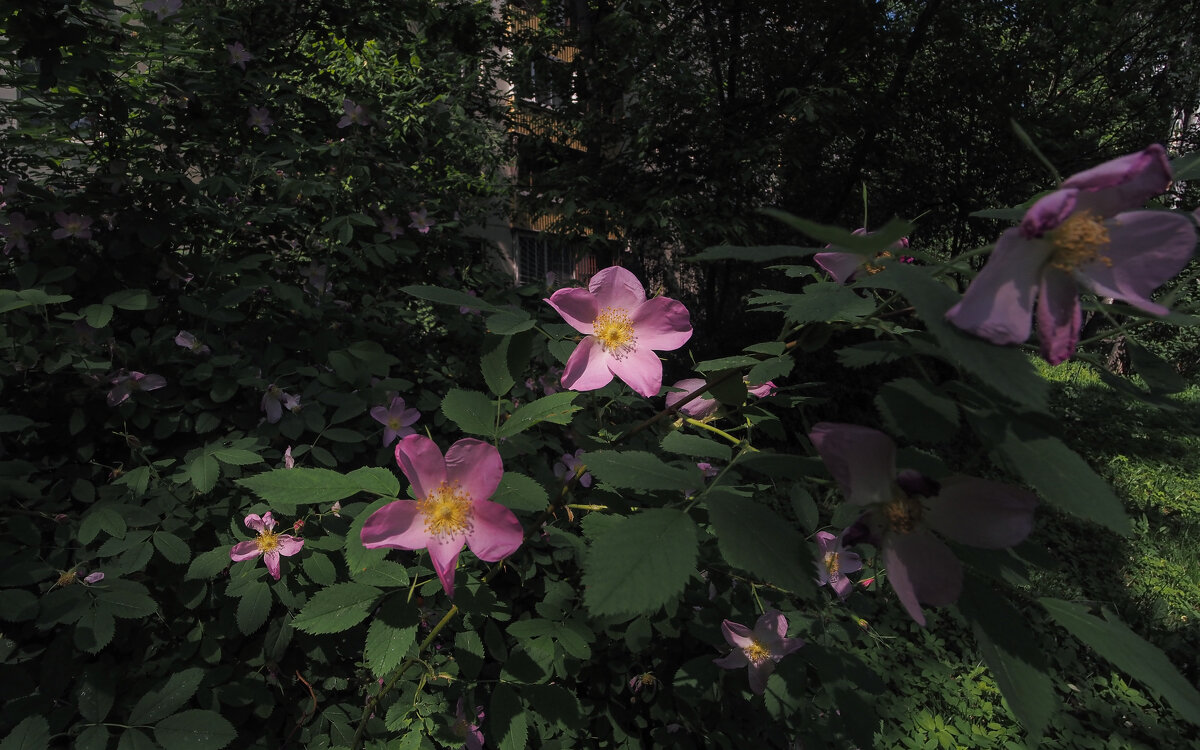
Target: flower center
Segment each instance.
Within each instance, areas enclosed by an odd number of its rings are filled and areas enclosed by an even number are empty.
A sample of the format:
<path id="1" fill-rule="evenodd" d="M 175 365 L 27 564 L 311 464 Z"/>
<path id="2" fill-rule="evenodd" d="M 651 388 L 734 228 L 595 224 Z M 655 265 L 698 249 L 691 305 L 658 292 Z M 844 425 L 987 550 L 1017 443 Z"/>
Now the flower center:
<path id="1" fill-rule="evenodd" d="M 425 518 L 425 530 L 432 535 L 442 537 L 460 534 L 472 528 L 472 502 L 469 496 L 461 491 L 457 482 L 453 483 L 443 482 L 425 497 L 417 501 L 417 510 Z"/>
<path id="2" fill-rule="evenodd" d="M 863 264 L 862 268 L 868 275 L 875 275 L 884 269 L 883 265 L 867 262 Z M 880 252 L 875 256 L 875 260 L 879 260 L 891 258 L 893 257 L 891 252 L 885 250 Z"/>
<path id="3" fill-rule="evenodd" d="M 631 318 L 626 310 L 622 308 L 609 307 L 602 309 L 593 322 L 593 333 L 606 352 L 618 359 L 622 358 L 636 348 L 636 337 Z"/>
<path id="4" fill-rule="evenodd" d="M 264 554 L 274 551 L 279 547 L 279 534 L 268 530 L 263 530 L 255 540 L 259 551 Z"/>
<path id="5" fill-rule="evenodd" d="M 65 586 L 74 583 L 77 577 L 77 572 L 73 569 L 61 573 L 55 585 L 58 586 Z"/>
<path id="6" fill-rule="evenodd" d="M 401 429 L 401 426 L 399 417 L 390 417 L 388 421 L 388 427 L 393 430 L 397 430 Z"/>
<path id="7" fill-rule="evenodd" d="M 914 531 L 923 514 L 923 507 L 918 499 L 911 497 L 901 489 L 897 488 L 893 499 L 883 505 L 883 513 L 890 531 L 901 534 L 907 534 Z"/>
<path id="8" fill-rule="evenodd" d="M 824 564 L 827 569 L 830 578 L 834 578 L 838 576 L 840 571 L 840 564 L 838 552 L 832 550 L 825 553 L 824 558 Z"/>
<path id="9" fill-rule="evenodd" d="M 757 639 L 752 639 L 750 644 L 743 649 L 747 658 L 752 664 L 757 665 L 761 664 L 767 660 L 771 655 L 770 650 Z"/>
<path id="10" fill-rule="evenodd" d="M 1099 254 L 1099 250 L 1108 245 L 1110 240 L 1107 228 L 1089 212 L 1081 211 L 1071 215 L 1060 225 L 1052 231 L 1050 235 L 1054 250 L 1050 260 L 1050 265 L 1061 270 L 1070 271 L 1085 263 L 1098 260 L 1111 267 L 1113 262 L 1107 257 Z"/>

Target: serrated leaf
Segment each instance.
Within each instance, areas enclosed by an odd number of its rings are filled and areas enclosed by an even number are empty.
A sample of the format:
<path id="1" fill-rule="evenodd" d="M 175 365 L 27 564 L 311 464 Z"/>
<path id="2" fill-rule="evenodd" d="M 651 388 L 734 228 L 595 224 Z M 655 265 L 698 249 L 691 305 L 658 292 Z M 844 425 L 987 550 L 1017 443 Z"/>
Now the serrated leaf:
<path id="1" fill-rule="evenodd" d="M 493 690 L 492 697 L 486 719 L 488 726 L 487 736 L 490 744 L 494 743 L 500 750 L 525 750 L 527 746 L 527 717 L 519 698 L 512 688 L 506 684 L 501 683 Z"/>
<path id="2" fill-rule="evenodd" d="M 1125 345 L 1132 365 L 1148 386 L 1152 394 L 1159 395 L 1173 394 L 1183 391 L 1188 387 L 1188 383 L 1172 365 L 1145 348 L 1131 341 L 1126 340 Z"/>
<path id="3" fill-rule="evenodd" d="M 109 738 L 109 731 L 108 727 L 101 725 L 93 725 L 84 729 L 78 736 L 73 745 L 73 750 L 104 750 L 107 746 Z"/>
<path id="4" fill-rule="evenodd" d="M 708 373 L 737 368 L 747 368 L 752 367 L 760 362 L 760 358 L 743 355 L 735 355 L 699 362 L 692 367 L 697 371 L 703 373 Z"/>
<path id="5" fill-rule="evenodd" d="M 83 544 L 90 544 L 96 537 L 101 530 L 106 531 L 113 538 L 123 538 L 127 530 L 127 524 L 123 517 L 110 506 L 94 506 L 82 519 L 76 538 Z"/>
<path id="6" fill-rule="evenodd" d="M 274 509 L 286 513 L 294 513 L 298 504 L 331 504 L 351 496 L 363 489 L 361 480 L 327 469 L 298 467 L 291 469 L 276 469 L 236 480 L 236 484 L 248 489 Z"/>
<path id="7" fill-rule="evenodd" d="M 201 553 L 194 558 L 184 576 L 185 580 L 211 579 L 231 565 L 230 548 L 222 547 Z"/>
<path id="8" fill-rule="evenodd" d="M 544 421 L 562 425 L 569 424 L 571 420 L 571 415 L 583 407 L 571 403 L 580 393 L 573 391 L 562 391 L 536 400 L 520 407 L 500 425 L 497 435 L 501 438 L 510 437 Z"/>
<path id="9" fill-rule="evenodd" d="M 146 289 L 126 289 L 107 295 L 102 303 L 126 310 L 134 311 L 152 309 L 158 305 L 154 296 Z"/>
<path id="10" fill-rule="evenodd" d="M 187 563 L 191 558 L 191 551 L 187 544 L 172 533 L 157 530 L 153 535 L 152 540 L 155 547 L 168 561 L 177 564 Z"/>
<path id="11" fill-rule="evenodd" d="M 1103 620 L 1090 614 L 1085 606 L 1044 596 L 1039 601 L 1055 621 L 1111 663 L 1144 684 L 1164 699 L 1184 718 L 1193 724 L 1200 725 L 1200 693 L 1178 671 L 1167 656 L 1157 647 L 1145 641 L 1107 611 Z"/>
<path id="12" fill-rule="evenodd" d="M 497 411 L 497 404 L 483 393 L 459 389 L 451 389 L 441 403 L 441 412 L 465 433 L 491 438 L 495 431 L 495 422 Z"/>
<path id="13" fill-rule="evenodd" d="M 508 352 L 512 340 L 512 336 L 504 336 L 488 335 L 485 339 L 481 361 L 481 371 L 489 390 L 498 397 L 504 396 L 515 384 L 515 376 L 510 370 L 508 358 Z"/>
<path id="14" fill-rule="evenodd" d="M 401 291 L 418 298 L 437 303 L 451 305 L 455 307 L 467 307 L 481 310 L 492 311 L 498 310 L 498 308 L 482 299 L 463 292 L 430 285 L 411 285 L 401 287 Z"/>
<path id="15" fill-rule="evenodd" d="M 513 510 L 537 512 L 546 509 L 549 501 L 546 490 L 536 481 L 525 475 L 505 470 L 497 490 L 489 499 Z"/>
<path id="16" fill-rule="evenodd" d="M 716 532 L 720 553 L 733 567 L 742 569 L 762 580 L 805 597 L 815 596 L 814 571 L 808 547 L 801 534 L 776 512 L 755 500 L 715 489 L 706 496 L 710 519 Z"/>
<path id="17" fill-rule="evenodd" d="M 839 363 L 845 367 L 856 368 L 889 363 L 909 354 L 911 350 L 902 342 L 896 341 L 873 341 L 846 347 L 837 351 Z"/>
<path id="18" fill-rule="evenodd" d="M 49 724 L 45 717 L 38 715 L 30 715 L 23 719 L 0 743 L 0 750 L 48 750 L 50 737 Z"/>
<path id="19" fill-rule="evenodd" d="M 125 579 L 107 579 L 100 585 L 93 586 L 92 590 L 96 592 L 96 600 L 104 604 L 114 617 L 136 619 L 148 616 L 157 611 L 157 605 L 146 587 L 139 583 Z"/>
<path id="20" fill-rule="evenodd" d="M 502 310 L 487 317 L 486 322 L 487 329 L 490 333 L 500 335 L 513 335 L 533 328 L 536 323 L 525 311 Z"/>
<path id="21" fill-rule="evenodd" d="M 162 720 L 155 725 L 154 732 L 155 739 L 161 746 L 175 750 L 219 750 L 225 747 L 237 737 L 237 733 L 231 723 L 215 711 L 207 710 L 194 709 L 181 712 Z"/>
<path id="22" fill-rule="evenodd" d="M 1105 481 L 1091 469 L 1081 457 L 1056 438 L 1044 434 L 1022 423 L 1009 424 L 1002 441 L 994 451 L 1005 459 L 1010 468 L 1041 494 L 1048 501 L 1081 518 L 1094 521 L 1126 537 L 1131 533 L 1131 526 L 1122 503 Z"/>
<path id="23" fill-rule="evenodd" d="M 694 571 L 698 552 L 697 530 L 694 523 L 684 512 L 674 509 L 648 509 L 614 523 L 595 539 L 585 558 L 583 568 L 584 600 L 589 611 L 599 616 L 655 612 L 680 594 Z"/>
<path id="24" fill-rule="evenodd" d="M 368 518 L 376 511 L 391 502 L 401 502 L 397 500 L 390 500 L 386 498 L 380 498 L 356 514 L 344 541 L 345 558 L 351 578 L 358 572 L 371 566 L 384 559 L 388 551 L 387 548 L 366 549 L 363 545 L 361 539 L 361 531 Z"/>
<path id="25" fill-rule="evenodd" d="M 77 695 L 80 714 L 87 721 L 97 723 L 102 722 L 108 715 L 114 703 L 115 697 L 113 671 L 96 666 L 87 669 L 80 681 Z"/>
<path id="26" fill-rule="evenodd" d="M 145 733 L 138 729 L 134 728 L 129 728 L 124 731 L 119 740 L 117 750 L 161 750 L 161 748 L 150 739 Z"/>
<path id="27" fill-rule="evenodd" d="M 336 568 L 328 556 L 319 552 L 312 552 L 301 561 L 305 574 L 316 584 L 326 586 L 334 583 L 337 576 Z"/>
<path id="28" fill-rule="evenodd" d="M 737 260 L 755 263 L 764 263 L 782 258 L 801 257 L 806 257 L 821 250 L 814 248 L 808 248 L 793 246 L 739 246 L 722 245 L 709 247 L 684 260 L 693 261 Z"/>
<path id="29" fill-rule="evenodd" d="M 361 467 L 348 473 L 347 478 L 353 482 L 360 490 L 366 493 L 392 498 L 396 497 L 400 490 L 400 482 L 391 470 L 381 467 Z"/>
<path id="30" fill-rule="evenodd" d="M 668 433 L 663 439 L 661 444 L 663 449 L 669 452 L 688 456 L 706 458 L 715 458 L 725 461 L 730 460 L 732 454 L 730 446 L 701 436 L 688 434 L 677 430 Z"/>
<path id="31" fill-rule="evenodd" d="M 386 588 L 407 587 L 410 583 L 410 578 L 407 569 L 402 565 L 390 560 L 381 560 L 363 570 L 358 571 L 353 574 L 354 580 L 359 583 Z"/>
<path id="32" fill-rule="evenodd" d="M 867 234 L 854 234 L 849 230 L 804 219 L 783 211 L 771 208 L 760 208 L 759 212 L 776 219 L 820 242 L 836 246 L 840 250 L 846 250 L 863 254 L 872 254 L 885 249 L 911 232 L 914 226 L 910 223 L 894 218 L 878 231 Z"/>
<path id="33" fill-rule="evenodd" d="M 80 650 L 94 654 L 99 652 L 110 643 L 115 633 L 115 622 L 112 612 L 104 605 L 92 607 L 76 622 L 72 640 Z"/>
<path id="34" fill-rule="evenodd" d="M 569 730 L 577 730 L 583 726 L 585 719 L 582 707 L 577 697 L 562 687 L 555 685 L 524 685 L 519 688 L 521 694 L 531 706 L 536 707 L 537 712 L 550 723 Z"/>
<path id="35" fill-rule="evenodd" d="M 233 448 L 219 448 L 212 451 L 211 455 L 218 460 L 223 463 L 240 466 L 250 465 L 263 462 L 263 458 L 257 454 L 248 450 Z"/>
<path id="36" fill-rule="evenodd" d="M 130 713 L 128 724 L 143 725 L 152 723 L 171 715 L 184 705 L 196 692 L 204 675 L 204 669 L 197 667 L 191 667 L 172 673 L 161 688 L 150 690 L 139 699 Z"/>
<path id="37" fill-rule="evenodd" d="M 699 470 L 690 471 L 668 465 L 652 454 L 642 451 L 622 451 L 604 450 L 591 452 L 585 455 L 586 466 L 595 478 L 614 487 L 647 490 L 673 490 L 682 491 L 689 488 L 695 489 L 704 485 Z"/>
<path id="38" fill-rule="evenodd" d="M 1173 179 L 1177 183 L 1193 179 L 1200 176 L 1200 151 L 1196 151 L 1191 153 L 1183 155 L 1171 160 L 1170 164 L 1173 175 Z"/>
<path id="39" fill-rule="evenodd" d="M 344 582 L 318 591 L 307 603 L 293 621 L 292 625 L 297 629 L 313 634 L 324 634 L 344 631 L 356 625 L 366 618 L 382 591 L 375 587 L 354 582 Z"/>
<path id="40" fill-rule="evenodd" d="M 240 597 L 237 607 L 236 616 L 238 628 L 245 635 L 250 635 L 259 629 L 266 621 L 271 609 L 272 601 L 272 596 L 269 586 L 261 581 L 253 581 L 239 591 Z"/>
<path id="41" fill-rule="evenodd" d="M 111 320 L 114 313 L 114 309 L 111 305 L 103 304 L 93 304 L 86 307 L 81 311 L 85 318 L 87 325 L 93 329 L 100 329 L 107 325 Z"/>
<path id="42" fill-rule="evenodd" d="M 187 467 L 187 473 L 188 477 L 197 491 L 202 494 L 206 494 L 214 488 L 220 475 L 220 466 L 216 459 L 210 455 L 201 453 Z"/>
<path id="43" fill-rule="evenodd" d="M 391 597 L 383 605 L 368 629 L 364 655 L 368 664 L 375 675 L 381 677 L 392 671 L 400 662 L 416 640 L 419 618 L 416 605 L 406 601 L 401 597 Z"/>
<path id="44" fill-rule="evenodd" d="M 916 441 L 935 443 L 951 440 L 959 428 L 959 413 L 957 403 L 926 382 L 910 378 L 900 378 L 883 385 L 875 397 L 875 404 L 891 433 L 906 436 Z"/>
<path id="45" fill-rule="evenodd" d="M 795 359 L 791 356 L 783 355 L 764 360 L 750 369 L 746 375 L 746 381 L 753 386 L 759 385 L 790 374 L 795 365 Z"/>

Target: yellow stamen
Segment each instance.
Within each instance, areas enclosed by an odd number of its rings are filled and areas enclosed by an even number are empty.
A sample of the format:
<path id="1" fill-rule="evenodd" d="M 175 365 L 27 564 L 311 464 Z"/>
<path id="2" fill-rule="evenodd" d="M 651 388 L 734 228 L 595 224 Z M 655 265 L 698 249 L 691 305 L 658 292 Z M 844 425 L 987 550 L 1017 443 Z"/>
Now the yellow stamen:
<path id="1" fill-rule="evenodd" d="M 258 537 L 254 540 L 260 552 L 264 554 L 276 550 L 279 546 L 279 534 L 268 530 L 263 530 Z"/>
<path id="2" fill-rule="evenodd" d="M 901 534 L 907 534 L 914 531 L 923 514 L 923 507 L 918 499 L 910 497 L 897 487 L 893 499 L 883 505 L 883 513 L 889 528 L 893 532 Z"/>
<path id="3" fill-rule="evenodd" d="M 839 573 L 840 567 L 839 556 L 836 552 L 831 550 L 825 553 L 824 558 L 824 564 L 827 569 L 828 573 L 831 578 L 836 577 Z"/>
<path id="4" fill-rule="evenodd" d="M 1066 271 L 1070 271 L 1086 263 L 1098 260 L 1110 268 L 1112 264 L 1111 259 L 1100 254 L 1100 250 L 1108 245 L 1110 241 L 1108 230 L 1094 215 L 1086 211 L 1081 211 L 1071 215 L 1060 225 L 1049 233 L 1054 248 L 1050 261 L 1050 266 Z"/>
<path id="5" fill-rule="evenodd" d="M 443 482 L 425 497 L 417 501 L 417 510 L 425 518 L 425 530 L 434 536 L 443 537 L 462 533 L 472 528 L 472 502 L 469 496 L 461 491 L 457 482 L 451 483 Z"/>
<path id="6" fill-rule="evenodd" d="M 388 427 L 393 430 L 397 430 L 401 429 L 400 419 L 397 417 L 393 417 L 388 420 Z"/>
<path id="7" fill-rule="evenodd" d="M 74 583 L 77 577 L 77 572 L 73 569 L 61 573 L 55 585 L 56 586 L 65 586 Z"/>
<path id="8" fill-rule="evenodd" d="M 593 334 L 607 353 L 619 359 L 623 357 L 636 348 L 636 336 L 630 315 L 624 308 L 609 307 L 602 309 L 593 322 Z"/>
<path id="9" fill-rule="evenodd" d="M 875 275 L 884 269 L 883 265 L 866 262 L 862 267 L 865 272 L 870 275 Z M 886 250 L 880 252 L 875 256 L 875 260 L 887 259 L 892 257 L 892 253 Z"/>
<path id="10" fill-rule="evenodd" d="M 752 664 L 757 665 L 761 664 L 771 657 L 770 650 L 757 639 L 752 639 L 750 644 L 744 647 L 743 650 L 747 658 Z"/>

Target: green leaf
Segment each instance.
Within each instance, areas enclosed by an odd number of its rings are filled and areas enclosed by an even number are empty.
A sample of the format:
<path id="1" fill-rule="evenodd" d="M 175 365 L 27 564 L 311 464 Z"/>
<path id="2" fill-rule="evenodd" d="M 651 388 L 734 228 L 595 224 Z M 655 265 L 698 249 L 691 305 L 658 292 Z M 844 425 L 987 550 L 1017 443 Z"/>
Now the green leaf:
<path id="1" fill-rule="evenodd" d="M 1163 698 L 1185 719 L 1195 725 L 1200 725 L 1200 693 L 1184 678 L 1161 650 L 1141 638 L 1106 610 L 1103 620 L 1088 613 L 1087 608 L 1082 605 L 1044 596 L 1039 601 L 1055 621 L 1114 665 L 1144 684 Z"/>
<path id="2" fill-rule="evenodd" d="M 379 498 L 365 508 L 357 512 L 345 537 L 344 543 L 345 557 L 349 573 L 351 577 L 383 560 L 388 552 L 387 548 L 366 549 L 363 545 L 361 539 L 361 531 L 366 521 L 373 513 L 391 502 L 401 502 L 385 498 Z"/>
<path id="3" fill-rule="evenodd" d="M 854 322 L 873 312 L 875 308 L 874 301 L 857 293 L 848 287 L 832 282 L 822 282 L 806 287 L 804 293 L 787 295 L 787 304 L 782 308 L 788 320 L 797 323 L 836 321 Z M 750 300 L 752 304 L 756 303 L 760 298 Z"/>
<path id="4" fill-rule="evenodd" d="M 698 470 L 685 470 L 668 465 L 652 454 L 641 451 L 621 451 L 603 450 L 585 454 L 587 467 L 594 477 L 614 487 L 647 490 L 674 490 L 697 489 L 704 485 Z"/>
<path id="5" fill-rule="evenodd" d="M 484 353 L 481 358 L 481 370 L 489 390 L 498 397 L 502 397 L 509 392 L 516 382 L 515 377 L 509 366 L 508 353 L 513 337 L 489 335 L 485 338 L 483 349 Z"/>
<path id="6" fill-rule="evenodd" d="M 783 258 L 806 257 L 821 250 L 814 248 L 807 248 L 792 246 L 739 246 L 721 245 L 709 247 L 685 259 L 692 261 L 739 260 L 754 263 L 763 263 Z"/>
<path id="7" fill-rule="evenodd" d="M 1132 341 L 1126 340 L 1125 345 L 1133 367 L 1146 383 L 1152 394 L 1163 395 L 1181 392 L 1188 387 L 1188 383 L 1173 366 L 1148 350 Z"/>
<path id="8" fill-rule="evenodd" d="M 125 310 L 135 311 L 153 309 L 158 305 L 154 296 L 147 289 L 127 289 L 110 294 L 104 298 L 103 303 Z"/>
<path id="9" fill-rule="evenodd" d="M 379 467 L 361 467 L 348 473 L 347 477 L 363 492 L 394 499 L 400 491 L 400 482 L 390 469 Z"/>
<path id="10" fill-rule="evenodd" d="M 585 720 L 583 709 L 578 698 L 565 688 L 555 685 L 535 685 L 521 685 L 520 693 L 535 710 L 552 725 L 556 725 L 567 730 L 578 730 L 584 726 Z"/>
<path id="11" fill-rule="evenodd" d="M 380 560 L 365 569 L 353 573 L 353 577 L 356 582 L 374 586 L 388 588 L 407 587 L 410 583 L 410 577 L 406 568 L 398 563 L 390 560 Z"/>
<path id="12" fill-rule="evenodd" d="M 77 695 L 80 714 L 87 721 L 96 723 L 104 721 L 111 710 L 115 700 L 113 672 L 94 665 L 86 670 L 80 682 Z"/>
<path id="13" fill-rule="evenodd" d="M 801 534 L 775 511 L 749 498 L 736 495 L 719 488 L 709 492 L 707 499 L 710 519 L 716 533 L 720 552 L 732 566 L 746 571 L 764 581 L 806 597 L 815 595 L 813 562 L 810 551 Z"/>
<path id="14" fill-rule="evenodd" d="M 337 577 L 337 572 L 335 566 L 327 555 L 317 552 L 311 552 L 301 561 L 305 574 L 315 583 L 324 586 L 334 583 Z"/>
<path id="15" fill-rule="evenodd" d="M 155 743 L 143 732 L 135 728 L 125 729 L 119 740 L 117 750 L 161 750 L 159 746 Z"/>
<path id="16" fill-rule="evenodd" d="M 494 743 L 500 750 L 525 750 L 527 746 L 527 716 L 517 695 L 511 686 L 502 683 L 496 686 L 492 693 L 492 698 L 486 718 L 488 725 L 487 737 L 490 744 Z"/>
<path id="17" fill-rule="evenodd" d="M 497 412 L 497 403 L 481 392 L 458 389 L 451 389 L 441 403 L 441 412 L 465 433 L 492 438 L 495 432 L 495 423 Z"/>
<path id="18" fill-rule="evenodd" d="M 791 373 L 796 361 L 792 356 L 782 355 L 765 360 L 751 368 L 746 375 L 747 382 L 753 386 L 761 385 L 776 378 L 781 378 Z"/>
<path id="19" fill-rule="evenodd" d="M 109 731 L 108 727 L 101 725 L 93 725 L 84 729 L 76 739 L 72 749 L 77 750 L 105 750 L 107 746 L 109 738 Z"/>
<path id="20" fill-rule="evenodd" d="M 587 608 L 595 615 L 611 615 L 653 613 L 679 595 L 694 572 L 698 551 L 697 531 L 694 523 L 684 512 L 674 509 L 648 509 L 614 523 L 595 539 L 585 558 L 583 569 L 584 598 Z"/>
<path id="21" fill-rule="evenodd" d="M 665 435 L 661 444 L 663 449 L 669 452 L 694 457 L 715 458 L 725 461 L 730 460 L 732 454 L 730 446 L 701 436 L 689 434 L 676 430 Z"/>
<path id="22" fill-rule="evenodd" d="M 50 738 L 49 724 L 45 717 L 38 715 L 30 715 L 23 719 L 0 743 L 0 750 L 48 750 Z"/>
<path id="23" fill-rule="evenodd" d="M 269 586 L 261 581 L 254 581 L 239 590 L 240 598 L 237 606 L 236 617 L 239 630 L 245 635 L 250 635 L 259 629 L 266 621 L 272 607 L 272 596 Z"/>
<path id="24" fill-rule="evenodd" d="M 862 254 L 874 254 L 889 247 L 912 231 L 915 225 L 894 218 L 879 230 L 868 235 L 855 235 L 850 230 L 823 224 L 800 218 L 786 212 L 770 208 L 760 208 L 760 212 L 776 219 L 820 242 L 836 246 L 838 250 L 845 250 Z"/>
<path id="25" fill-rule="evenodd" d="M 91 588 L 96 594 L 97 601 L 102 602 L 113 615 L 120 618 L 136 619 L 148 616 L 157 611 L 157 603 L 150 597 L 148 588 L 139 583 L 125 579 L 105 579 L 104 583 Z"/>
<path id="26" fill-rule="evenodd" d="M 183 706 L 196 692 L 204 676 L 204 669 L 197 667 L 191 667 L 172 673 L 161 688 L 147 692 L 136 703 L 130 714 L 128 724 L 143 725 L 152 723 L 171 715 Z"/>
<path id="27" fill-rule="evenodd" d="M 114 308 L 106 304 L 93 304 L 86 307 L 81 311 L 84 316 L 88 326 L 94 329 L 98 329 L 102 328 L 110 322 L 114 313 Z"/>
<path id="28" fill-rule="evenodd" d="M 959 415 L 957 403 L 926 382 L 910 378 L 901 378 L 892 381 L 881 387 L 875 398 L 875 404 L 891 433 L 906 436 L 917 441 L 934 443 L 948 441 L 956 434 L 959 424 Z"/>
<path id="29" fill-rule="evenodd" d="M 191 709 L 174 715 L 160 721 L 154 728 L 155 739 L 161 746 L 175 750 L 220 750 L 237 738 L 237 733 L 232 725 L 217 712 L 209 710 Z"/>
<path id="30" fill-rule="evenodd" d="M 233 448 L 219 448 L 212 451 L 211 455 L 223 463 L 240 466 L 249 465 L 263 462 L 263 458 L 257 454 L 248 450 Z"/>
<path id="31" fill-rule="evenodd" d="M 715 372 L 728 369 L 753 367 L 761 361 L 760 358 L 743 355 L 736 355 L 699 362 L 692 367 L 697 371 L 703 373 Z"/>
<path id="32" fill-rule="evenodd" d="M 284 513 L 294 513 L 298 504 L 329 504 L 349 497 L 364 489 L 363 474 L 357 478 L 327 469 L 297 467 L 292 469 L 276 469 L 236 480 L 236 484 L 247 488 L 274 509 Z M 365 483 L 372 484 L 381 478 L 373 474 Z"/>
<path id="33" fill-rule="evenodd" d="M 1173 179 L 1177 183 L 1193 179 L 1200 176 L 1200 151 L 1196 151 L 1176 158 L 1171 160 L 1170 164 L 1173 174 Z"/>
<path id="34" fill-rule="evenodd" d="M 502 310 L 486 318 L 487 329 L 490 333 L 498 335 L 513 335 L 533 328 L 536 323 L 525 311 Z"/>
<path id="35" fill-rule="evenodd" d="M 157 530 L 153 535 L 153 543 L 156 549 L 170 562 L 177 564 L 188 563 L 191 558 L 191 551 L 187 544 L 172 533 Z"/>
<path id="36" fill-rule="evenodd" d="M 402 597 L 394 596 L 385 601 L 378 614 L 372 621 L 367 633 L 364 656 L 373 673 L 379 677 L 383 677 L 394 669 L 405 656 L 410 648 L 416 641 L 419 617 L 415 603 L 408 602 Z"/>
<path id="37" fill-rule="evenodd" d="M 184 577 L 187 580 L 211 579 L 230 566 L 232 562 L 229 547 L 221 547 L 197 555 L 192 561 Z"/>
<path id="38" fill-rule="evenodd" d="M 106 605 L 98 605 L 90 608 L 75 624 L 73 639 L 74 644 L 81 650 L 93 654 L 98 653 L 110 643 L 115 633 L 115 621 L 111 610 Z"/>
<path id="39" fill-rule="evenodd" d="M 490 500 L 501 504 L 513 510 L 529 511 L 534 512 L 545 510 L 548 505 L 548 496 L 546 490 L 536 481 L 525 475 L 510 471 L 505 471 L 501 479 L 499 487 Z"/>
<path id="40" fill-rule="evenodd" d="M 1050 502 L 1081 518 L 1094 521 L 1126 537 L 1131 533 L 1131 526 L 1122 503 L 1105 481 L 1095 473 L 1081 457 L 1056 438 L 1046 435 L 1024 423 L 1015 422 L 1009 424 L 1002 440 L 993 453 L 1003 458 L 1008 466 Z"/>
<path id="41" fill-rule="evenodd" d="M 911 350 L 902 341 L 873 341 L 842 348 L 837 351 L 839 363 L 844 367 L 857 368 L 891 362 L 911 354 Z"/>
<path id="42" fill-rule="evenodd" d="M 354 582 L 344 582 L 318 591 L 301 610 L 292 623 L 295 628 L 313 634 L 322 634 L 340 632 L 348 629 L 365 619 L 382 591 L 375 587 Z"/>
<path id="43" fill-rule="evenodd" d="M 215 486 L 220 474 L 220 467 L 216 459 L 209 454 L 201 453 L 187 466 L 187 474 L 198 493 L 205 494 L 211 491 Z"/>
<path id="44" fill-rule="evenodd" d="M 123 538 L 127 530 L 127 523 L 120 514 L 110 506 L 102 505 L 95 505 L 82 519 L 76 538 L 83 544 L 90 544 L 102 529 L 112 537 L 117 538 Z"/>
<path id="45" fill-rule="evenodd" d="M 478 297 L 463 292 L 430 285 L 410 285 L 403 287 L 399 290 L 412 296 L 432 302 L 449 305 L 456 307 L 468 307 L 481 310 L 494 311 L 500 309 Z"/>
<path id="46" fill-rule="evenodd" d="M 543 421 L 561 425 L 570 424 L 571 415 L 583 407 L 571 403 L 581 394 L 575 391 L 562 391 L 536 400 L 520 407 L 508 419 L 502 423 L 497 434 L 499 438 L 511 437 Z"/>

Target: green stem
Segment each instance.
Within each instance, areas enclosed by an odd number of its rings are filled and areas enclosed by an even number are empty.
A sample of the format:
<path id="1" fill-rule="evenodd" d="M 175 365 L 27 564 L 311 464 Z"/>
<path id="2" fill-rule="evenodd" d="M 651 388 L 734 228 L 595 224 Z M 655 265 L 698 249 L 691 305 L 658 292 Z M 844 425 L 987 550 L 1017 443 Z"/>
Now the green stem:
<path id="1" fill-rule="evenodd" d="M 690 417 L 685 417 L 684 421 L 689 424 L 694 426 L 711 432 L 727 440 L 735 446 L 743 447 L 747 450 L 753 452 L 758 452 L 758 450 L 745 441 L 709 424 Z"/>

